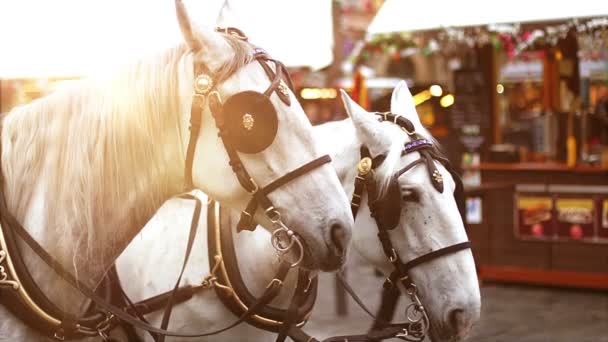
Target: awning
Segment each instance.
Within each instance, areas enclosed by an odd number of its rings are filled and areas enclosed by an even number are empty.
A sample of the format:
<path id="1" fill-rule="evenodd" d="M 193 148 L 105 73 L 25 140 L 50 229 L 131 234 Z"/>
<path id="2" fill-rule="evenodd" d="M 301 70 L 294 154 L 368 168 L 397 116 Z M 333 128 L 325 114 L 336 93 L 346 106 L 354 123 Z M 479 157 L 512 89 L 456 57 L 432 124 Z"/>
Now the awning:
<path id="1" fill-rule="evenodd" d="M 500 2 L 484 0 L 433 0 L 426 2 L 414 2 L 403 0 L 386 0 L 371 23 L 367 31 L 370 36 L 375 34 L 399 32 L 408 32 L 420 30 L 429 30 L 450 27 L 474 26 L 494 24 L 543 21 L 601 16 L 608 15 L 608 2 L 595 0 L 551 0 L 513 0 Z"/>
<path id="2" fill-rule="evenodd" d="M 150 54 L 175 45 L 182 40 L 176 19 L 173 0 L 92 0 L 88 1 L 76 0 L 20 0 L 16 1 L 0 1 L 0 78 L 33 78 L 82 76 L 87 74 L 103 72 L 104 68 Z M 309 66 L 315 70 L 331 63 L 333 42 L 331 8 L 331 1 L 263 0 L 257 1 L 235 0 L 184 0 L 190 15 L 197 24 L 213 28 L 220 17 L 219 25 L 230 25 L 243 29 L 252 42 L 267 50 L 271 55 L 289 66 Z"/>

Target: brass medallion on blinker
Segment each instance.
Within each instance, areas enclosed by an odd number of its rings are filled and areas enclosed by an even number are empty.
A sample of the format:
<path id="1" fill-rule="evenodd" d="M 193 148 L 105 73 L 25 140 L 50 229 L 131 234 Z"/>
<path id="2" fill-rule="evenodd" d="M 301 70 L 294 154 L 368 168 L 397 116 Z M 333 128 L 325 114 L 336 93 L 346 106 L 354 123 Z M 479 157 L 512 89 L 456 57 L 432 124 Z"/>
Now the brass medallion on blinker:
<path id="1" fill-rule="evenodd" d="M 223 110 L 226 119 L 227 133 L 227 138 L 237 151 L 250 154 L 260 152 L 267 148 L 274 140 L 277 133 L 278 123 L 277 112 L 267 96 L 255 91 L 245 91 L 236 94 L 227 99 L 223 106 Z"/>

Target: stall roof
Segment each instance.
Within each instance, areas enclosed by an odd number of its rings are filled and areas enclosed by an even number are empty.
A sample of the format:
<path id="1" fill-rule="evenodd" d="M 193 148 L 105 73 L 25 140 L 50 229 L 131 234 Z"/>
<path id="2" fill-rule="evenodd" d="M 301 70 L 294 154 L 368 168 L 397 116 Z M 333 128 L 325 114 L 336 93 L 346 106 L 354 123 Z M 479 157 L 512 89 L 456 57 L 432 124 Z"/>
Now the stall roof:
<path id="1" fill-rule="evenodd" d="M 0 1 L 0 78 L 30 78 L 82 76 L 87 74 L 103 72 L 105 68 L 173 46 L 181 40 L 172 0 L 155 1 L 143 0 L 55 0 L 51 1 L 33 0 Z M 230 25 L 243 29 L 252 42 L 267 50 L 272 56 L 290 66 L 308 66 L 314 69 L 325 67 L 332 62 L 333 37 L 332 32 L 331 1 L 265 0 L 261 1 L 231 0 L 227 6 L 225 0 L 184 0 L 190 15 L 196 23 L 202 26 Z"/>
<path id="2" fill-rule="evenodd" d="M 422 30 L 430 30 L 448 27 L 476 26 L 490 24 L 545 21 L 586 17 L 594 17 L 608 15 L 608 1 L 594 0 L 514 0 L 506 1 L 470 0 L 432 0 L 427 3 L 420 3 L 403 0 L 387 0 L 380 9 L 368 28 L 368 35 L 397 32 L 408 32 Z"/>

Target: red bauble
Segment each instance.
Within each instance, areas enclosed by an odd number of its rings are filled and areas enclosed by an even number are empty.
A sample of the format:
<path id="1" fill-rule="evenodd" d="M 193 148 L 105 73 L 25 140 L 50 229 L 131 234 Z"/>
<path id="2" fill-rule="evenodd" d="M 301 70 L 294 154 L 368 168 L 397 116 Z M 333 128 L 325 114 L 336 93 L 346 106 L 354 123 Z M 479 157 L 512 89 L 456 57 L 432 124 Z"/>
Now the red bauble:
<path id="1" fill-rule="evenodd" d="M 583 236 L 583 230 L 581 226 L 577 224 L 570 226 L 570 237 L 573 239 L 581 239 Z"/>
<path id="2" fill-rule="evenodd" d="M 543 224 L 537 223 L 531 227 L 531 232 L 533 236 L 538 237 L 542 237 L 544 234 L 544 229 L 542 225 Z"/>

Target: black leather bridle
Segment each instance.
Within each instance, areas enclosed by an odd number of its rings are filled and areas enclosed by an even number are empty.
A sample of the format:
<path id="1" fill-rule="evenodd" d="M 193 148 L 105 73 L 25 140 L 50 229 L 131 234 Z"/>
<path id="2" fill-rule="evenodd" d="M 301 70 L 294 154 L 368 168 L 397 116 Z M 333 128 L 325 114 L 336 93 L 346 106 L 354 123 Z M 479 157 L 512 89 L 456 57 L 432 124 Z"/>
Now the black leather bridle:
<path id="1" fill-rule="evenodd" d="M 190 133 L 186 156 L 185 179 L 189 191 L 192 187 L 192 170 L 194 155 L 202 121 L 202 112 L 205 106 L 208 105 L 222 141 L 229 158 L 229 163 L 240 184 L 252 197 L 242 215 L 238 225 L 239 229 L 253 230 L 257 225 L 253 219 L 258 206 L 262 207 L 266 216 L 275 224 L 280 220 L 280 214 L 267 195 L 285 184 L 331 161 L 329 155 L 324 155 L 305 164 L 291 171 L 261 188 L 246 170 L 235 147 L 235 141 L 229 125 L 220 94 L 216 88 L 225 80 L 214 78 L 211 70 L 205 64 L 196 64 L 195 69 L 197 75 L 194 88 L 195 92 L 193 104 L 191 108 Z M 289 106 L 291 102 L 289 92 L 281 80 L 285 79 L 288 85 L 292 90 L 292 83 L 284 65 L 280 62 L 271 58 L 263 49 L 255 48 L 254 58 L 263 68 L 271 83 L 262 96 L 270 97 L 275 92 L 283 103 Z M 217 29 L 244 41 L 248 40 L 243 32 L 235 28 Z M 269 61 L 275 65 L 276 72 L 268 65 Z M 239 92 L 232 96 L 239 96 Z"/>
<path id="2" fill-rule="evenodd" d="M 378 236 L 384 253 L 391 263 L 394 269 L 383 285 L 383 292 L 381 308 L 378 316 L 374 317 L 374 325 L 371 332 L 395 325 L 388 324 L 391 319 L 400 293 L 397 284 L 401 284 L 413 302 L 406 310 L 406 316 L 412 324 L 404 328 L 403 337 L 409 340 L 420 341 L 424 338 L 429 326 L 428 318 L 424 308 L 417 295 L 417 288 L 408 273 L 413 268 L 419 265 L 452 253 L 471 248 L 471 242 L 467 241 L 444 247 L 418 257 L 405 263 L 401 259 L 390 238 L 389 231 L 395 228 L 400 221 L 401 209 L 401 195 L 398 178 L 419 164 L 425 165 L 434 188 L 443 193 L 444 187 L 442 176 L 434 163 L 435 159 L 442 163 L 454 179 L 456 186 L 454 194 L 463 221 L 465 216 L 463 185 L 460 178 L 448 161 L 437 149 L 432 142 L 416 133 L 413 123 L 405 117 L 388 112 L 376 113 L 380 121 L 386 121 L 396 123 L 412 139 L 403 146 L 402 155 L 414 152 L 419 152 L 421 157 L 397 171 L 390 181 L 387 191 L 383 196 L 379 195 L 377 188 L 378 181 L 375 177 L 375 169 L 380 166 L 385 159 L 385 155 L 372 156 L 366 146 L 361 147 L 361 158 L 358 168 L 351 205 L 353 216 L 356 220 L 358 210 L 364 191 L 367 190 L 370 213 L 376 222 L 378 229 Z M 345 287 L 358 303 L 363 304 L 342 277 L 340 277 Z"/>

